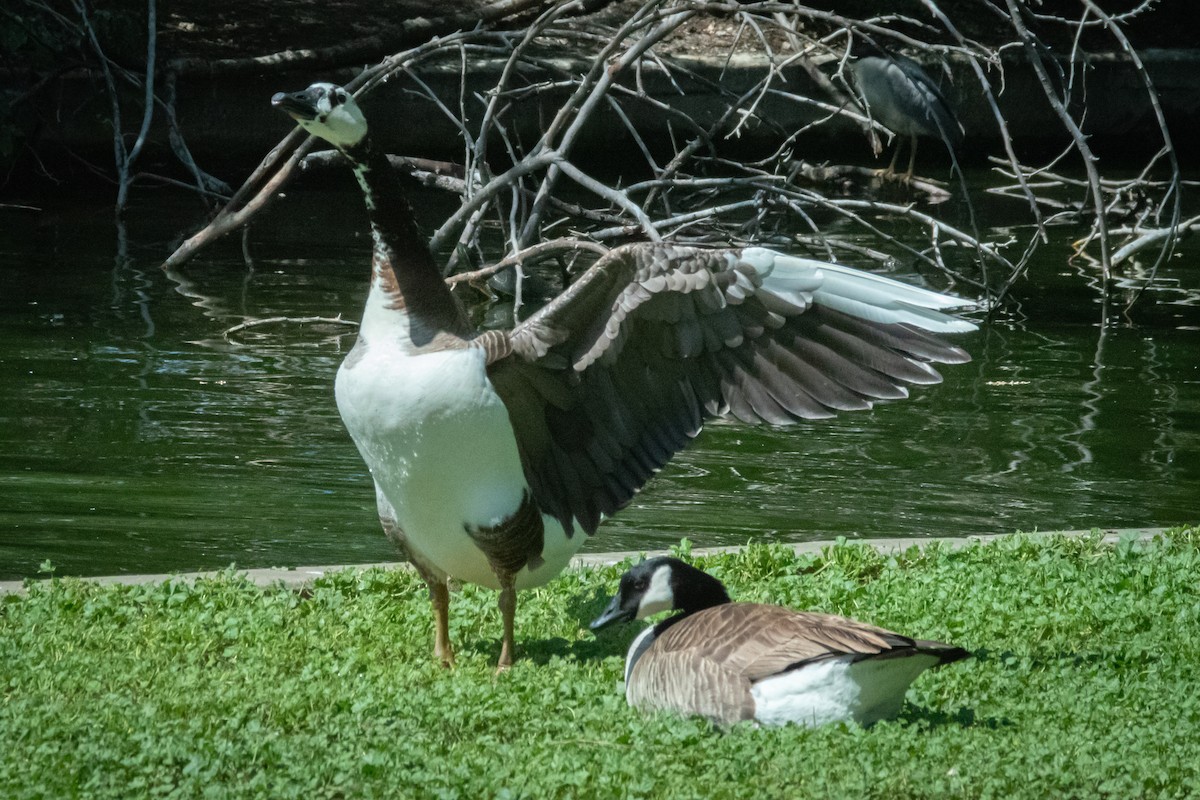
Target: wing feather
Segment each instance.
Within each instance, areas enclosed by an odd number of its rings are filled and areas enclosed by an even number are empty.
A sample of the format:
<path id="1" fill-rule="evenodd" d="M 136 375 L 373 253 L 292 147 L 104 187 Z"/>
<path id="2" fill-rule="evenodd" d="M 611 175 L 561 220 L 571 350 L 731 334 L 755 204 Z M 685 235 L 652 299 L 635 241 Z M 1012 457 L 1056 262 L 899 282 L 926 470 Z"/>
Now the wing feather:
<path id="1" fill-rule="evenodd" d="M 911 648 L 917 646 L 912 639 L 876 626 L 843 617 L 794 610 L 779 606 L 748 603 L 730 603 L 699 611 L 666 629 L 655 641 L 651 652 L 703 652 L 745 678 L 751 684 L 792 668 L 821 659 L 847 655 L 861 657 L 877 656 L 895 648 Z"/>
<path id="2" fill-rule="evenodd" d="M 627 699 L 631 706 L 650 711 L 670 711 L 703 716 L 725 726 L 753 718 L 755 704 L 750 691 L 751 683 L 737 671 L 699 652 L 683 650 L 671 652 L 655 652 L 639 660 L 630 676 L 627 688 Z"/>
<path id="3" fill-rule="evenodd" d="M 494 386 L 507 405 L 531 490 L 544 512 L 558 518 L 570 534 L 577 523 L 590 535 L 603 517 L 626 505 L 642 485 L 698 433 L 705 419 L 728 413 L 743 421 L 782 424 L 831 416 L 838 411 L 869 408 L 873 401 L 906 397 L 905 385 L 934 383 L 941 379 L 928 362 L 960 363 L 969 357 L 933 334 L 972 329 L 971 324 L 944 312 L 970 303 L 867 273 L 756 248 L 719 250 L 659 244 L 629 245 L 609 252 L 556 299 L 498 341 L 492 331 L 479 344 L 495 355 L 488 367 Z"/>

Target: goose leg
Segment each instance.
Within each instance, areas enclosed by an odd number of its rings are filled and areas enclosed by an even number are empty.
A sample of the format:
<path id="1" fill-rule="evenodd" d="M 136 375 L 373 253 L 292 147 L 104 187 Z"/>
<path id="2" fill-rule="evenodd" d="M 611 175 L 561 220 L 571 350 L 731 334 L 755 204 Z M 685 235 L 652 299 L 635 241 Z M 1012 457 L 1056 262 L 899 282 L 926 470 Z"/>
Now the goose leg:
<path id="1" fill-rule="evenodd" d="M 434 614 L 434 657 L 445 667 L 452 667 L 454 663 L 454 656 L 448 628 L 449 589 L 445 578 L 440 577 L 417 560 L 407 546 L 404 534 L 397 523 L 392 507 L 380 490 L 376 486 L 379 519 L 386 536 L 395 544 L 405 560 L 412 564 L 427 586 Z"/>
<path id="2" fill-rule="evenodd" d="M 409 560 L 427 585 L 434 616 L 434 640 L 433 655 L 445 668 L 453 667 L 455 662 L 453 650 L 450 640 L 448 624 L 449 602 L 449 589 L 446 579 L 435 575 L 410 556 Z"/>
<path id="3" fill-rule="evenodd" d="M 441 662 L 444 667 L 452 667 L 454 663 L 454 655 L 449 636 L 448 622 L 449 600 L 449 590 L 446 581 L 427 581 L 434 614 L 435 636 L 433 653 L 435 658 Z"/>
<path id="4" fill-rule="evenodd" d="M 516 604 L 515 575 L 503 573 L 499 575 L 501 582 L 501 588 L 498 603 L 503 622 L 503 631 L 502 646 L 497 668 L 497 672 L 507 671 L 511 667 L 515 649 L 514 638 L 514 623 Z"/>

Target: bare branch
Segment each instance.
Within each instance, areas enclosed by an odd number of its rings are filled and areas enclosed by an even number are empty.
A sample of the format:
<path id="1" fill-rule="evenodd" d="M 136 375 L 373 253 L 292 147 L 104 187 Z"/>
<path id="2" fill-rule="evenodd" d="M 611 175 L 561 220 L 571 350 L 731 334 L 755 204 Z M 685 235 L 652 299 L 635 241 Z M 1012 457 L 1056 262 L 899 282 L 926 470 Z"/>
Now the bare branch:
<path id="1" fill-rule="evenodd" d="M 1146 11 L 1146 3 L 1122 15 L 1107 15 L 1094 0 L 1083 0 L 1077 19 L 1043 16 L 1017 0 L 979 5 L 997 24 L 996 45 L 966 37 L 935 0 L 922 0 L 912 15 L 885 13 L 864 20 L 773 0 L 650 0 L 610 23 L 574 16 L 594 4 L 576 0 L 539 5 L 513 0 L 488 7 L 520 9 L 528 15 L 513 29 L 465 29 L 385 55 L 347 84 L 361 98 L 389 78 L 455 127 L 464 164 L 449 169 L 395 156 L 392 163 L 426 185 L 458 195 L 459 207 L 436 227 L 430 246 L 447 252 L 451 284 L 472 283 L 514 268 L 519 302 L 524 264 L 575 252 L 603 252 L 605 243 L 626 239 L 754 243 L 882 263 L 899 258 L 994 299 L 1001 298 L 1030 269 L 1051 225 L 1082 224 L 1091 230 L 1079 243 L 1080 253 L 1098 241 L 1105 292 L 1113 283 L 1113 269 L 1148 247 L 1159 247 L 1158 265 L 1196 220 L 1181 221 L 1183 183 L 1163 115 L 1144 65 L 1120 29 L 1123 21 Z M 888 183 L 862 164 L 809 164 L 792 157 L 818 131 L 827 138 L 862 129 L 868 138 L 890 133 L 861 112 L 843 75 L 851 42 L 864 38 L 913 53 L 928 66 L 939 62 L 960 96 L 977 95 L 984 108 L 984 130 L 968 130 L 968 147 L 998 134 L 1002 187 L 975 186 L 949 152 L 954 181 L 948 185 L 928 178 Z M 1081 94 L 1084 30 L 1091 37 L 1110 34 L 1131 60 L 1163 133 L 1163 150 L 1132 179 L 1102 175 L 1070 102 Z M 304 154 L 310 145 L 294 130 L 265 160 L 209 225 L 173 254 L 167 265 L 179 264 L 205 244 L 260 214 L 294 170 L 330 162 L 331 153 Z M 1019 52 L 1030 67 L 1070 145 L 1045 163 L 1023 164 L 997 99 L 1015 66 L 1005 51 Z M 760 55 L 762 71 L 746 82 L 714 79 L 715 72 L 671 53 L 682 24 L 702 13 L 722 15 L 730 38 L 726 68 L 748 47 Z M 579 142 L 608 124 L 637 148 L 636 178 L 624 173 L 613 180 L 578 158 Z M 983 190 L 1025 207 L 1023 222 L 989 231 L 978 228 L 973 200 Z M 754 161 L 728 155 L 731 138 L 750 133 L 776 137 Z M 771 117 L 781 103 L 803 107 L 805 122 L 786 129 Z M 1042 38 L 1049 32 L 1076 40 L 1063 59 L 1050 59 Z M 456 69 L 460 76 L 448 89 L 427 80 L 427 67 Z M 534 104 L 545 119 L 531 135 L 527 115 Z M 1084 163 L 1079 175 L 1065 164 L 1077 153 Z M 467 72 L 485 57 L 493 72 Z M 488 267 L 472 269 L 497 257 L 497 242 L 508 254 Z M 665 134 L 650 136 L 648 114 Z M 677 103 L 674 96 L 698 98 L 701 102 Z M 191 170 L 198 187 L 205 183 L 197 168 Z M 113 80 L 131 80 L 114 69 Z"/>
<path id="2" fill-rule="evenodd" d="M 448 285 L 453 286 L 463 283 L 473 284 L 491 277 L 503 270 L 565 252 L 589 251 L 601 256 L 609 252 L 609 248 L 591 241 L 574 237 L 566 237 L 546 241 L 518 251 L 491 265 L 474 271 L 462 273 L 449 277 L 446 281 Z"/>

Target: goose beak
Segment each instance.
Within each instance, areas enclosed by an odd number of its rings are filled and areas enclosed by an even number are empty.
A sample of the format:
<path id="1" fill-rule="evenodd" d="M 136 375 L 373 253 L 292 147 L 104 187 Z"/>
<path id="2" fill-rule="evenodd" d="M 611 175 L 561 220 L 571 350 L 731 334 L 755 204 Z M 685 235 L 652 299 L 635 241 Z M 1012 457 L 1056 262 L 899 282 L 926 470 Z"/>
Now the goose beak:
<path id="1" fill-rule="evenodd" d="M 590 623 L 589 627 L 592 631 L 596 631 L 615 623 L 631 621 L 635 615 L 635 611 L 622 608 L 620 595 L 619 594 L 612 599 L 609 605 L 602 614 Z"/>
<path id="2" fill-rule="evenodd" d="M 271 99 L 272 106 L 285 112 L 294 119 L 307 121 L 315 119 L 318 113 L 316 105 L 317 99 L 311 89 L 290 93 L 278 92 Z"/>

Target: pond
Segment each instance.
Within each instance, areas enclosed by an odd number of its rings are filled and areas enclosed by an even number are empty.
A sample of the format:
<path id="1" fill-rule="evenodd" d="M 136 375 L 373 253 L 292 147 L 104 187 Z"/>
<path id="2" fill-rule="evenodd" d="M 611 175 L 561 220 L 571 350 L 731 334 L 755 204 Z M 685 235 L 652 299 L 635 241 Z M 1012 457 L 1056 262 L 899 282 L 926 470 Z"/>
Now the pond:
<path id="1" fill-rule="evenodd" d="M 281 324 L 222 334 L 248 317 L 359 316 L 369 249 L 358 197 L 297 191 L 254 227 L 247 241 L 250 267 L 235 236 L 172 276 L 157 268 L 167 252 L 202 222 L 193 200 L 142 195 L 129 213 L 125 259 L 120 259 L 110 204 L 61 201 L 41 213 L 0 210 L 0 580 L 36 575 L 47 560 L 61 576 L 394 560 L 396 555 L 376 525 L 370 479 L 340 422 L 332 396 L 333 377 L 354 336 L 347 326 Z M 662 548 L 686 536 L 699 546 L 853 537 L 932 536 L 1101 527 L 1165 526 L 1200 520 L 1200 249 L 1189 247 L 1160 271 L 1149 310 L 1130 321 L 1111 311 L 1105 319 L 1087 280 L 1066 263 L 1068 232 L 1042 249 L 1033 270 L 1045 279 L 1025 289 L 1016 310 L 958 340 L 975 358 L 969 365 L 943 368 L 944 384 L 914 391 L 910 400 L 782 430 L 715 422 L 586 546 L 591 551 Z"/>

